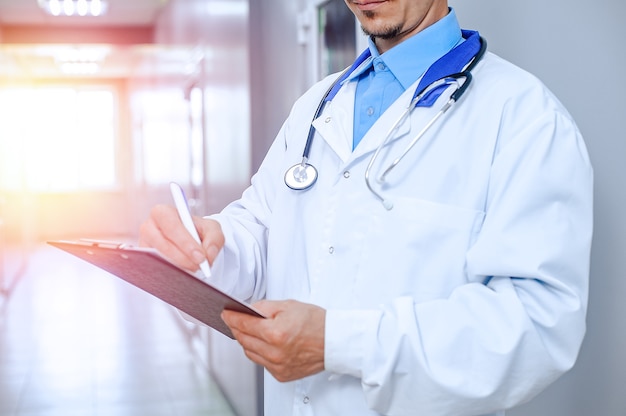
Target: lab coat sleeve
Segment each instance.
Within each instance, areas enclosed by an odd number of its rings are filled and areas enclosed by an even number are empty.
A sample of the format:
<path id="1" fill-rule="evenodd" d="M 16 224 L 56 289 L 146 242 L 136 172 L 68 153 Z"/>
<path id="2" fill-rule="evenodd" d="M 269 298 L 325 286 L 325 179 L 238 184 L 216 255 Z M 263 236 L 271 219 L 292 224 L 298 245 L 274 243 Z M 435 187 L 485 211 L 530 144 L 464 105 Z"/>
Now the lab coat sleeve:
<path id="1" fill-rule="evenodd" d="M 574 364 L 584 335 L 592 222 L 592 171 L 581 136 L 567 114 L 552 110 L 528 121 L 501 145 L 492 163 L 484 224 L 466 255 L 467 283 L 456 288 L 449 297 L 416 303 L 411 296 L 401 296 L 377 310 L 327 310 L 326 329 L 325 366 L 328 371 L 359 378 L 370 408 L 386 415 L 478 415 L 509 408 L 530 399 Z M 503 124 L 501 135 L 509 134 Z"/>
<path id="2" fill-rule="evenodd" d="M 265 171 L 271 169 L 274 159 L 284 152 L 278 138 L 273 144 L 258 172 L 253 176 L 251 186 L 246 189 L 240 199 L 231 203 L 220 213 L 207 217 L 219 221 L 225 240 L 225 244 L 215 261 L 212 268 L 211 283 L 237 298 L 252 302 L 264 298 L 266 289 L 267 237 L 270 224 L 271 214 L 271 201 L 273 197 L 273 187 L 270 179 L 271 175 L 267 175 Z M 277 137 L 283 137 L 285 126 L 284 125 Z"/>

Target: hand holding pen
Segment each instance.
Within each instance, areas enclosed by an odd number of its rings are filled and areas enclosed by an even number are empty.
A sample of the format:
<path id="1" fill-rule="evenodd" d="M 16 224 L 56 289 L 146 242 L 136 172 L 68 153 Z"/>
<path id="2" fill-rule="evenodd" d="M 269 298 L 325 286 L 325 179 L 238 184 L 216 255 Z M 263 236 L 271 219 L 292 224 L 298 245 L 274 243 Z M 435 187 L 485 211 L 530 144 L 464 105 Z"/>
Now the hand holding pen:
<path id="1" fill-rule="evenodd" d="M 170 186 L 171 193 L 179 216 L 185 228 L 198 244 L 202 245 L 202 242 L 199 236 L 191 215 L 186 197 L 185 196 L 182 187 L 176 183 L 172 182 Z M 205 278 L 211 277 L 211 270 L 207 259 L 205 259 L 198 264 Z"/>
<path id="2" fill-rule="evenodd" d="M 177 184 L 170 185 L 175 204 L 183 204 L 178 209 L 166 204 L 157 205 L 151 210 L 149 218 L 140 226 L 139 246 L 156 248 L 161 254 L 180 267 L 194 272 L 200 268 L 202 272 L 206 277 L 210 276 L 210 269 L 208 265 L 212 263 L 224 244 L 224 236 L 218 222 L 211 219 L 191 216 L 183 192 Z"/>

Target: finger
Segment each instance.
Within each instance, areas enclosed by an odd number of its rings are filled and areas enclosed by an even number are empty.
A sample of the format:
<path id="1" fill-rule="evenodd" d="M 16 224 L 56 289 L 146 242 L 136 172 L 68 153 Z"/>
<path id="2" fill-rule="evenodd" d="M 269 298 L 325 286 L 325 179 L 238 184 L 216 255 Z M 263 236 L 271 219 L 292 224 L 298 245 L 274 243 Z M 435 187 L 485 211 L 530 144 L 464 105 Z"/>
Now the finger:
<path id="1" fill-rule="evenodd" d="M 276 328 L 273 324 L 273 318 L 261 318 L 247 314 L 228 310 L 224 310 L 222 314 L 222 318 L 226 324 L 230 327 L 232 331 L 236 331 L 248 337 L 254 338 L 268 345 L 282 345 L 286 340 L 288 334 L 280 332 L 280 328 Z"/>
<path id="2" fill-rule="evenodd" d="M 269 369 L 279 367 L 286 362 L 286 358 L 281 350 L 252 335 L 234 329 L 232 332 L 236 339 L 243 348 L 245 353 L 252 361 Z"/>
<path id="3" fill-rule="evenodd" d="M 175 264 L 183 268 L 194 271 L 198 269 L 198 265 L 205 259 L 205 254 L 202 247 L 196 242 L 183 225 L 176 210 L 172 207 L 164 205 L 158 205 L 153 208 L 147 221 L 140 227 L 140 245 L 152 247 L 156 249 L 163 255 Z"/>
<path id="4" fill-rule="evenodd" d="M 233 335 L 243 348 L 247 356 L 253 361 L 265 367 L 271 363 L 265 358 L 267 355 L 267 350 L 271 347 L 255 334 L 239 329 L 244 327 L 241 323 L 245 321 L 240 319 L 239 313 L 234 313 L 230 316 L 227 312 L 227 317 L 224 319 L 229 325 Z"/>
<path id="5" fill-rule="evenodd" d="M 179 249 L 163 236 L 159 228 L 152 219 L 148 219 L 140 228 L 140 236 L 139 245 L 143 247 L 149 247 L 154 248 L 162 255 L 170 261 L 180 267 L 187 270 L 193 271 L 197 270 L 198 266 L 194 262 L 190 260 L 186 254 Z"/>
<path id="6" fill-rule="evenodd" d="M 292 336 L 288 326 L 280 324 L 276 317 L 279 312 L 272 316 L 267 314 L 267 318 L 261 318 L 243 313 L 231 311 L 225 311 L 225 322 L 232 328 L 250 337 L 256 338 L 261 341 L 269 347 L 282 348 L 289 343 Z M 276 310 L 276 306 L 287 302 L 261 301 L 260 305 L 270 312 Z"/>
<path id="7" fill-rule="evenodd" d="M 275 317 L 279 313 L 288 309 L 291 302 L 293 301 L 280 301 L 260 300 L 262 301 L 255 302 L 252 306 L 266 317 L 271 318 Z"/>
<path id="8" fill-rule="evenodd" d="M 225 309 L 222 312 L 221 316 L 225 323 L 232 329 L 251 336 L 259 337 L 260 332 L 259 327 L 263 322 L 265 318 L 259 318 L 248 314 Z"/>
<path id="9" fill-rule="evenodd" d="M 265 358 L 265 354 L 261 353 L 262 348 L 258 347 L 257 344 L 261 342 L 256 338 L 250 336 L 234 329 L 233 331 L 233 335 L 237 341 L 242 346 L 244 353 L 249 359 L 267 369 L 271 368 L 273 364 Z"/>
<path id="10" fill-rule="evenodd" d="M 225 244 L 225 238 L 220 225 L 217 221 L 206 218 L 194 217 L 194 223 L 201 239 L 203 248 L 209 263 L 212 265 L 219 252 Z"/>
<path id="11" fill-rule="evenodd" d="M 319 364 L 316 360 L 313 364 L 300 354 L 295 354 L 282 344 L 275 344 L 269 343 L 253 335 L 234 329 L 232 331 L 235 338 L 242 346 L 247 357 L 251 360 L 267 369 L 278 381 L 283 382 L 294 380 L 323 370 L 323 364 Z"/>

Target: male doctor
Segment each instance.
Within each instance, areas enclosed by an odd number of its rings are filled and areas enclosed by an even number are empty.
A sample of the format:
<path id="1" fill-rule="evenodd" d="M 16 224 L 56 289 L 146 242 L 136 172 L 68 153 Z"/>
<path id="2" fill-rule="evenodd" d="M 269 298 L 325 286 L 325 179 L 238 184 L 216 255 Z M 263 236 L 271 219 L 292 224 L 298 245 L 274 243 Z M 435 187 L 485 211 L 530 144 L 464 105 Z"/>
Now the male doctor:
<path id="1" fill-rule="evenodd" d="M 283 183 L 287 168 L 300 161 L 314 112 L 337 73 L 309 89 L 296 103 L 247 191 L 221 213 L 194 220 L 203 244 L 194 243 L 171 206 L 156 206 L 140 231 L 140 244 L 154 247 L 183 267 L 194 271 L 205 258 L 213 264 L 213 282 L 236 297 L 251 300 L 269 318 L 260 319 L 225 311 L 223 317 L 251 360 L 265 367 L 265 414 L 269 416 L 302 415 L 502 415 L 504 410 L 528 400 L 574 365 L 584 334 L 592 224 L 592 172 L 582 137 L 567 111 L 536 78 L 489 52 L 472 70 L 473 80 L 464 96 L 426 132 L 381 184 L 375 181 L 447 101 L 453 87 L 437 92 L 435 103 L 416 108 L 391 136 L 369 169 L 371 191 L 363 179 L 372 157 L 410 101 L 422 76 L 433 63 L 467 41 L 447 0 L 345 0 L 369 37 L 370 56 L 348 74 L 340 89 L 313 124 L 316 132 L 309 156 L 320 176 L 310 190 L 292 190 Z"/>

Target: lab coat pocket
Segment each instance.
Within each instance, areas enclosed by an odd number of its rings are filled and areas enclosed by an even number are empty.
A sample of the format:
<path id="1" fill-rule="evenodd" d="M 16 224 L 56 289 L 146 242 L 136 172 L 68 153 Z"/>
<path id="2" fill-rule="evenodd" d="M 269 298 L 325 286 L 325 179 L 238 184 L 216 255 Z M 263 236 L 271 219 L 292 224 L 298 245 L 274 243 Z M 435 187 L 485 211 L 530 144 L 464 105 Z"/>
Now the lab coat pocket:
<path id="1" fill-rule="evenodd" d="M 381 212 L 371 221 L 362 253 L 362 259 L 357 287 L 368 287 L 367 293 L 373 294 L 378 302 L 392 299 L 399 296 L 413 296 L 417 301 L 445 297 L 456 287 L 468 282 L 466 270 L 466 253 L 475 240 L 484 218 L 484 212 L 430 201 L 411 198 L 395 198 L 392 211 Z M 376 286 L 378 290 L 372 290 L 372 286 Z"/>

